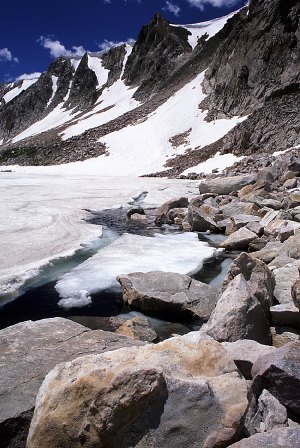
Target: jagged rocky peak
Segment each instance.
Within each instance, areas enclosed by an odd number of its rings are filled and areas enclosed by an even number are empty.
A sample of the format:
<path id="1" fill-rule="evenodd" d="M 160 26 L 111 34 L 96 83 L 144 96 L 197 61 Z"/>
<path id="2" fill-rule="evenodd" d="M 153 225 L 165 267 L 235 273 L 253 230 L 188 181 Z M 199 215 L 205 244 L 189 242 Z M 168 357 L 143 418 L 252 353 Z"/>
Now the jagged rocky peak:
<path id="1" fill-rule="evenodd" d="M 184 28 L 171 26 L 161 15 L 157 13 L 148 25 L 143 26 L 137 40 L 129 57 L 125 68 L 124 77 L 125 81 L 130 85 L 140 86 L 135 95 L 136 99 L 143 100 L 156 90 L 159 83 L 167 78 L 170 73 L 176 68 L 176 63 L 179 57 L 185 54 L 189 54 L 192 50 L 188 42 L 189 31 Z"/>
<path id="2" fill-rule="evenodd" d="M 88 53 L 85 53 L 80 62 L 74 76 L 67 105 L 70 107 L 78 107 L 81 109 L 93 104 L 96 100 L 98 96 L 97 91 L 98 82 L 97 77 L 94 71 L 89 68 L 88 61 Z"/>
<path id="3" fill-rule="evenodd" d="M 102 63 L 103 67 L 109 70 L 108 81 L 107 79 L 106 87 L 109 87 L 121 77 L 124 62 L 126 54 L 126 45 L 125 44 L 112 48 L 102 55 Z"/>
<path id="4" fill-rule="evenodd" d="M 298 0 L 251 0 L 248 12 L 236 23 L 228 37 L 220 46 L 206 74 L 204 85 L 205 90 L 209 95 L 203 106 L 212 110 L 215 117 L 219 111 L 226 114 L 233 115 L 248 114 L 261 106 L 268 97 L 278 90 L 300 81 L 299 64 L 300 60 L 299 31 L 300 4 Z"/>

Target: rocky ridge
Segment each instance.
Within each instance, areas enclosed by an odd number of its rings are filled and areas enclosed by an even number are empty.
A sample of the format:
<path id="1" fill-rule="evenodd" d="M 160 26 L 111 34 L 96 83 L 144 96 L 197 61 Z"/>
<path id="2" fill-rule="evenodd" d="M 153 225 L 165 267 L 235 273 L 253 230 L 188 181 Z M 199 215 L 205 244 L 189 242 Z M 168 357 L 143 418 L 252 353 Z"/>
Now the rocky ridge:
<path id="1" fill-rule="evenodd" d="M 185 28 L 170 26 L 160 15 L 156 15 L 141 31 L 130 55 L 125 59 L 126 49 L 122 46 L 112 49 L 104 55 L 99 55 L 103 67 L 109 71 L 106 83 L 98 87 L 95 72 L 88 67 L 88 54 L 83 57 L 76 71 L 69 59 L 54 61 L 38 81 L 11 101 L 0 107 L 0 138 L 4 138 L 0 159 L 2 164 L 25 164 L 38 165 L 64 163 L 94 157 L 104 153 L 103 148 L 98 142 L 100 138 L 129 126 L 136 126 L 200 73 L 206 70 L 203 88 L 207 96 L 198 107 L 207 111 L 207 121 L 222 118 L 228 119 L 236 115 L 245 116 L 245 120 L 218 141 L 207 146 L 187 147 L 186 152 L 169 160 L 162 175 L 177 176 L 187 168 L 209 158 L 217 152 L 244 155 L 267 153 L 289 148 L 299 144 L 299 43 L 299 6 L 297 1 L 284 2 L 280 0 L 270 2 L 251 0 L 248 11 L 245 7 L 228 21 L 224 28 L 211 38 L 203 35 L 193 50 L 188 42 L 189 31 Z M 128 86 L 137 88 L 134 97 L 141 102 L 139 106 L 100 126 L 87 130 L 80 135 L 64 142 L 59 134 L 64 130 L 66 125 L 24 139 L 15 145 L 10 139 L 39 119 L 43 118 L 61 102 L 69 110 L 73 109 L 85 113 L 92 112 L 96 101 L 100 101 L 103 90 L 122 78 Z M 53 76 L 58 77 L 56 93 L 48 106 L 52 93 Z M 5 93 L 5 86 L 0 89 Z"/>

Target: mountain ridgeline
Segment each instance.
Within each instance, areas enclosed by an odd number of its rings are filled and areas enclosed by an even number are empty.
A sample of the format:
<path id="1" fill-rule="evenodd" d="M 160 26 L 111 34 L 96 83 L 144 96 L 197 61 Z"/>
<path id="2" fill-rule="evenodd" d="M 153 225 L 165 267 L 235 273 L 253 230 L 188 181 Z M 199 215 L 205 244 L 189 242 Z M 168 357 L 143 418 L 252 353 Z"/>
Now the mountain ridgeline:
<path id="1" fill-rule="evenodd" d="M 177 176 L 185 168 L 214 155 L 217 151 L 239 155 L 249 155 L 255 153 L 268 153 L 289 148 L 300 144 L 300 30 L 299 26 L 300 4 L 298 0 L 251 0 L 249 5 L 228 18 L 216 33 L 206 32 L 205 24 L 197 26 L 174 26 L 157 13 L 148 25 L 142 28 L 133 47 L 125 44 L 98 54 L 85 54 L 81 59 L 60 57 L 51 63 L 48 70 L 35 80 L 0 85 L 0 163 L 4 165 L 16 164 L 49 165 L 87 159 L 109 153 L 104 137 L 130 126 L 138 126 L 154 113 L 159 114 L 160 107 L 198 76 L 205 71 L 202 87 L 205 97 L 199 98 L 199 110 L 206 111 L 206 121 L 215 121 L 239 116 L 245 119 L 208 146 L 202 145 L 200 137 L 198 144 L 175 156 L 167 163 L 169 176 Z M 81 131 L 71 132 L 65 138 L 64 133 L 75 126 Z M 199 33 L 196 45 L 191 42 L 196 29 Z M 178 114 L 184 114 L 179 101 Z M 118 106 L 127 103 L 123 108 Z"/>

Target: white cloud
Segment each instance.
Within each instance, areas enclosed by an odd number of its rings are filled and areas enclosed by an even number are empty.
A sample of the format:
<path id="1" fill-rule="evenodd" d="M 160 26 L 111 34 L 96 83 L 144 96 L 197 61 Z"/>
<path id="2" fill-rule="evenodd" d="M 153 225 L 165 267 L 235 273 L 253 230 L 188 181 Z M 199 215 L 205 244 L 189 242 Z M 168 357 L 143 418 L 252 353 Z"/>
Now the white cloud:
<path id="1" fill-rule="evenodd" d="M 97 44 L 99 48 L 103 51 L 107 51 L 111 48 L 126 44 L 132 45 L 136 42 L 133 39 L 129 38 L 126 42 L 122 42 L 110 41 L 106 39 L 101 43 Z"/>
<path id="2" fill-rule="evenodd" d="M 8 48 L 3 48 L 1 49 L 0 50 L 0 63 L 1 61 L 8 62 L 14 62 L 18 63 L 19 62 L 18 58 L 14 57 L 13 56 L 11 52 L 11 51 L 8 50 Z"/>
<path id="3" fill-rule="evenodd" d="M 164 11 L 168 11 L 172 13 L 176 16 L 179 16 L 180 11 L 180 7 L 171 1 L 167 0 L 164 7 L 163 8 Z"/>
<path id="4" fill-rule="evenodd" d="M 210 5 L 214 7 L 230 7 L 238 3 L 240 1 L 238 0 L 187 0 L 188 3 L 192 6 L 197 8 L 203 11 L 206 5 Z"/>
<path id="5" fill-rule="evenodd" d="M 16 81 L 25 80 L 29 80 L 39 78 L 41 74 L 40 72 L 35 72 L 30 74 L 26 74 L 20 75 L 17 79 L 16 77 Z"/>
<path id="6" fill-rule="evenodd" d="M 50 51 L 50 55 L 56 58 L 56 57 L 65 56 L 83 56 L 86 51 L 82 46 L 72 46 L 71 50 L 66 49 L 66 47 L 57 40 L 52 40 L 51 38 L 47 37 L 41 36 L 38 41 L 44 48 L 49 50 Z"/>

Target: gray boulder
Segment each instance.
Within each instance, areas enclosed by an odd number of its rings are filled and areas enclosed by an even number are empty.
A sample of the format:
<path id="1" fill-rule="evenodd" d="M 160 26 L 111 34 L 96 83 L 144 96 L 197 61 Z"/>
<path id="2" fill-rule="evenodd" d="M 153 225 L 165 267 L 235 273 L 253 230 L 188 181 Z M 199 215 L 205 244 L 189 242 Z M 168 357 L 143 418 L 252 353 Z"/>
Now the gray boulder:
<path id="1" fill-rule="evenodd" d="M 188 209 L 188 221 L 191 226 L 193 231 L 204 232 L 208 230 L 212 232 L 219 232 L 220 228 L 214 218 L 208 214 L 204 206 L 197 207 L 190 205 Z"/>
<path id="2" fill-rule="evenodd" d="M 188 198 L 184 197 L 179 197 L 181 198 L 176 198 L 168 201 L 163 204 L 157 209 L 156 213 L 155 224 L 160 225 L 168 222 L 168 213 L 171 209 L 184 208 L 188 207 L 188 202 L 189 204 Z"/>
<path id="3" fill-rule="evenodd" d="M 249 283 L 252 293 L 260 303 L 268 319 L 270 316 L 270 308 L 273 304 L 273 296 L 275 285 L 275 280 L 272 273 L 266 264 L 250 255 L 246 253 L 241 253 L 232 263 L 224 280 L 222 286 L 222 291 L 225 291 L 229 284 L 237 275 L 242 274 L 246 281 Z"/>
<path id="4" fill-rule="evenodd" d="M 0 331 L 0 369 L 1 373 L 0 380 L 0 440 L 6 440 L 8 446 L 13 446 L 10 441 L 18 438 L 18 431 L 24 432 L 28 431 L 29 424 L 39 388 L 46 375 L 58 363 L 72 360 L 83 354 L 101 353 L 105 351 L 112 350 L 127 346 L 138 345 L 143 343 L 122 336 L 100 330 L 92 331 L 85 327 L 69 320 L 61 318 L 54 318 L 34 322 L 30 321 L 20 323 L 7 328 Z"/>
<path id="5" fill-rule="evenodd" d="M 280 348 L 276 349 L 276 351 L 258 358 L 254 364 L 252 369 L 253 383 L 252 388 L 255 394 L 260 394 L 263 389 L 266 389 L 279 400 L 281 404 L 292 410 L 295 414 L 300 415 L 300 342 L 296 341 L 287 344 Z"/>
<path id="6" fill-rule="evenodd" d="M 241 176 L 224 177 L 202 181 L 199 186 L 200 194 L 209 193 L 220 195 L 227 195 L 231 193 L 237 192 L 243 187 L 250 184 L 254 183 L 255 179 L 255 175 L 239 175 Z"/>
<path id="7" fill-rule="evenodd" d="M 244 227 L 243 227 L 238 230 L 230 235 L 226 240 L 222 242 L 220 246 L 225 249 L 228 250 L 240 250 L 247 249 L 252 241 L 253 241 L 258 237 L 255 233 Z"/>
<path id="8" fill-rule="evenodd" d="M 218 290 L 208 285 L 193 279 L 185 275 L 174 273 L 168 273 L 157 271 L 146 273 L 133 273 L 126 275 L 122 275 L 117 278 L 123 289 L 123 300 L 133 308 L 141 311 L 147 313 L 170 316 L 179 316 L 182 318 L 207 320 L 214 308 L 218 297 Z"/>
<path id="9" fill-rule="evenodd" d="M 245 279 L 241 273 L 230 282 L 227 288 L 223 293 L 217 303 L 216 307 L 207 323 L 201 328 L 204 332 L 219 342 L 234 342 L 243 339 L 249 339 L 254 340 L 262 344 L 269 345 L 271 342 L 270 327 L 269 329 L 268 321 L 263 308 L 261 304 L 253 294 L 250 285 Z"/>
<path id="10" fill-rule="evenodd" d="M 289 428 L 285 429 L 283 428 L 260 434 L 256 434 L 248 438 L 242 440 L 229 446 L 228 448 L 287 448 L 300 448 L 300 428 Z"/>
<path id="11" fill-rule="evenodd" d="M 137 447 L 142 448 L 187 448 L 227 446 L 240 431 L 248 405 L 247 384 L 240 376 L 231 358 L 219 343 L 204 338 L 197 332 L 180 337 L 172 338 L 156 345 L 150 344 L 143 347 L 127 348 L 99 355 L 85 356 L 71 362 L 58 365 L 46 378 L 40 390 L 26 448 L 93 448 L 102 446 L 113 448 Z"/>
<path id="12" fill-rule="evenodd" d="M 274 429 L 279 428 L 288 427 L 288 420 L 287 411 L 285 407 L 271 394 L 265 389 L 259 397 L 256 405 L 255 398 L 252 402 L 247 414 L 245 422 L 245 427 L 248 434 L 251 435 L 258 433 L 262 433 L 266 431 L 271 431 Z"/>
<path id="13" fill-rule="evenodd" d="M 259 344 L 259 343 L 253 340 L 248 340 L 239 340 L 235 342 L 222 342 L 222 346 L 227 350 L 232 357 L 236 365 L 246 379 L 248 380 L 252 379 L 251 370 L 254 363 L 258 358 L 273 351 L 277 349 L 271 346 Z"/>

